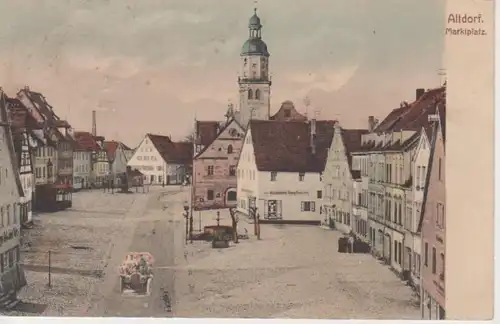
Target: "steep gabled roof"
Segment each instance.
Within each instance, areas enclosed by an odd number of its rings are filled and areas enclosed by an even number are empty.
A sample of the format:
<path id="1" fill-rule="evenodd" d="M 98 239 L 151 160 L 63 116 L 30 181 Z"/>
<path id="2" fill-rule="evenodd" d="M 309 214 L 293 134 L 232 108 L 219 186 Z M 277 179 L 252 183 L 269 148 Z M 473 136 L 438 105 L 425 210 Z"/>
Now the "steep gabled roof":
<path id="1" fill-rule="evenodd" d="M 428 125 L 428 116 L 435 113 L 436 106 L 446 102 L 446 85 L 438 88 L 428 90 L 417 99 L 417 100 L 410 104 L 394 110 L 375 128 L 374 133 L 385 133 L 406 130 L 420 131 L 421 128 Z"/>
<path id="2" fill-rule="evenodd" d="M 313 155 L 310 145 L 311 134 L 310 133 L 310 123 L 301 121 L 277 121 L 251 120 L 249 124 L 255 156 L 256 167 L 260 171 L 293 172 L 323 172 L 327 157 L 327 153 L 333 138 L 335 121 L 317 121 L 315 143 L 316 151 Z"/>
<path id="3" fill-rule="evenodd" d="M 341 129 L 342 140 L 345 148 L 345 152 L 347 159 L 350 171 L 353 179 L 358 179 L 360 176 L 360 170 L 352 170 L 352 157 L 351 153 L 357 151 L 361 150 L 362 140 L 362 135 L 368 133 L 369 131 L 365 129 Z"/>
<path id="4" fill-rule="evenodd" d="M 437 139 L 440 133 L 443 141 L 443 148 L 445 145 L 445 141 L 443 123 L 441 123 L 441 120 L 445 121 L 446 117 L 445 112 L 445 105 L 441 105 L 443 106 L 441 113 L 438 108 L 436 112 L 439 114 L 440 121 L 433 124 L 432 130 L 431 150 L 429 158 L 427 175 L 426 176 L 426 184 L 424 187 L 424 194 L 421 211 L 420 212 L 420 217 L 417 230 L 420 233 L 422 229 L 425 212 L 425 208 L 427 200 L 430 183 L 431 175 L 432 177 L 434 159 Z"/>
<path id="5" fill-rule="evenodd" d="M 204 152 L 208 150 L 211 146 L 219 137 L 230 125 L 234 123 L 235 124 L 243 130 L 241 131 L 245 131 L 245 128 L 241 126 L 241 125 L 234 116 L 233 118 L 226 122 L 226 123 L 218 132 L 215 138 L 208 144 L 204 146 L 204 148 L 193 158 L 195 159 L 201 156 Z"/>
<path id="6" fill-rule="evenodd" d="M 301 121 L 306 121 L 307 117 L 301 114 L 296 110 L 294 105 L 292 101 L 287 100 L 283 102 L 280 108 L 274 115 L 269 118 L 271 120 L 288 121 L 292 120 Z"/>
<path id="7" fill-rule="evenodd" d="M 0 123 L 0 127 L 5 127 L 6 140 L 8 148 L 11 163 L 16 185 L 20 197 L 24 197 L 24 190 L 20 179 L 20 175 L 15 152 L 13 135 L 11 128 L 8 123 L 9 119 L 7 108 L 7 97 L 5 93 L 0 88 L 0 122 L 4 122 L 4 126 Z"/>
<path id="8" fill-rule="evenodd" d="M 165 162 L 169 163 L 180 164 L 190 164 L 192 160 L 193 148 L 192 143 L 186 142 L 173 142 L 170 137 L 161 135 L 147 134 L 147 135 Z"/>
<path id="9" fill-rule="evenodd" d="M 76 143 L 77 143 L 76 148 L 77 151 L 97 151 L 101 150 L 96 140 L 93 135 L 89 132 L 81 131 L 76 131 L 78 132 L 74 132 L 74 135 Z"/>
<path id="10" fill-rule="evenodd" d="M 219 132 L 220 125 L 218 121 L 196 121 L 196 125 L 195 134 L 196 138 L 194 140 L 196 145 L 208 146 L 214 141 L 217 136 Z"/>

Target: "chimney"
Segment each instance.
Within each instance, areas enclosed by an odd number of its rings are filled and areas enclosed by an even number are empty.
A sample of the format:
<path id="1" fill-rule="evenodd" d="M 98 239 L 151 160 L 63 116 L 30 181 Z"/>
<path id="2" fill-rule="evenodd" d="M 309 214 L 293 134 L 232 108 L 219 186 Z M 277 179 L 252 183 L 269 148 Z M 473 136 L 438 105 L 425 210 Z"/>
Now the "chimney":
<path id="1" fill-rule="evenodd" d="M 378 124 L 378 119 L 377 119 L 373 116 L 369 116 L 368 119 L 368 131 L 372 133 Z"/>
<path id="2" fill-rule="evenodd" d="M 417 88 L 416 91 L 416 100 L 417 100 L 425 93 L 425 89 L 423 88 Z"/>
<path id="3" fill-rule="evenodd" d="M 314 118 L 310 120 L 310 142 L 311 152 L 314 156 L 316 153 L 316 119 Z"/>
<path id="4" fill-rule="evenodd" d="M 92 110 L 92 134 L 95 138 L 97 136 L 96 123 L 96 111 L 94 110 Z"/>

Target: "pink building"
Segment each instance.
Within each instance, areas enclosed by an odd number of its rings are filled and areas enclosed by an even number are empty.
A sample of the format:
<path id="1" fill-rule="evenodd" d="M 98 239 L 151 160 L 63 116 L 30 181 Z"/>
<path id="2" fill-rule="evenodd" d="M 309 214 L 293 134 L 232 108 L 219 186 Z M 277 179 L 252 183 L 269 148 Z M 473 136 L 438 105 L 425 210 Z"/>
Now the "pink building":
<path id="1" fill-rule="evenodd" d="M 242 139 L 245 132 L 242 126 L 233 118 L 228 121 L 217 133 L 214 140 L 210 143 L 205 143 L 204 147 L 195 155 L 193 165 L 193 185 L 192 192 L 193 200 L 192 202 L 194 210 L 204 210 L 221 208 L 236 207 L 237 202 L 236 191 L 237 185 L 236 168 L 242 144 Z"/>
<path id="2" fill-rule="evenodd" d="M 431 153 L 429 163 L 428 184 L 424 197 L 421 220 L 419 226 L 421 234 L 423 261 L 421 264 L 421 274 L 422 278 L 421 293 L 421 303 L 422 319 L 429 320 L 445 319 L 445 227 L 446 223 L 445 204 L 445 121 L 445 104 L 440 104 L 435 115 L 429 118 L 434 125 L 431 146 Z"/>

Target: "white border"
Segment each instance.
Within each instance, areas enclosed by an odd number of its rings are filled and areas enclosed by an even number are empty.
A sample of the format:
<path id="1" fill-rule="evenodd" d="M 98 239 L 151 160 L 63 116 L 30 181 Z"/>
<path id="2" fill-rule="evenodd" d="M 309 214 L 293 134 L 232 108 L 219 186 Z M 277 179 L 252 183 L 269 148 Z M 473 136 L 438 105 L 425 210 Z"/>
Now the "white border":
<path id="1" fill-rule="evenodd" d="M 51 317 L 20 317 L 0 316 L 0 323 L 5 324 L 23 324 L 58 323 L 71 321 L 71 324 L 98 324 L 111 323 L 116 324 L 120 323 L 141 324 L 147 322 L 150 324 L 157 324 L 174 321 L 180 324 L 193 324 L 197 323 L 210 324 L 218 324 L 225 323 L 230 324 L 257 323 L 261 324 L 268 323 L 278 323 L 284 321 L 288 323 L 299 323 L 316 324 L 328 322 L 337 324 L 346 323 L 371 323 L 375 322 L 382 323 L 396 322 L 391 320 L 320 320 L 298 319 L 241 319 L 195 318 L 98 318 L 87 317 L 85 318 Z M 499 26 L 498 19 L 500 15 L 500 5 L 495 5 L 495 88 L 495 146 L 495 205 L 494 214 L 496 220 L 500 219 L 500 213 L 496 207 L 500 197 L 500 184 L 497 177 L 500 165 L 500 151 L 497 145 L 499 139 L 500 131 L 496 126 L 500 124 L 500 115 L 498 112 L 500 87 L 498 77 L 500 73 L 497 62 L 500 62 L 500 52 L 497 45 L 500 43 Z M 495 298 L 500 289 L 500 283 L 498 279 L 498 267 L 500 260 L 499 249 L 495 248 Z M 495 221 L 495 238 L 494 236 L 495 247 L 499 247 L 500 240 L 496 234 L 500 232 L 500 221 Z M 414 323 L 425 323 L 432 321 L 414 320 L 397 320 L 397 322 Z M 496 297 L 494 303 L 494 316 L 500 311 L 499 302 Z M 443 321 L 443 323 L 458 323 L 463 321 Z"/>

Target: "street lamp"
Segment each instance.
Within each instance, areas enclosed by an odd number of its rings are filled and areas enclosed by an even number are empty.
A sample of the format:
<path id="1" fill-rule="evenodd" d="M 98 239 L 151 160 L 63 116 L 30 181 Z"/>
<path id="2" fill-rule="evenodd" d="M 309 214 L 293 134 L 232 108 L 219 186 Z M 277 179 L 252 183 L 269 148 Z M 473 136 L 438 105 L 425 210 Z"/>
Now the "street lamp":
<path id="1" fill-rule="evenodd" d="M 187 201 L 184 201 L 184 203 L 183 207 L 184 211 L 183 215 L 186 221 L 185 233 L 186 235 L 186 245 L 188 242 L 188 238 L 189 234 L 188 229 L 189 208 Z"/>

